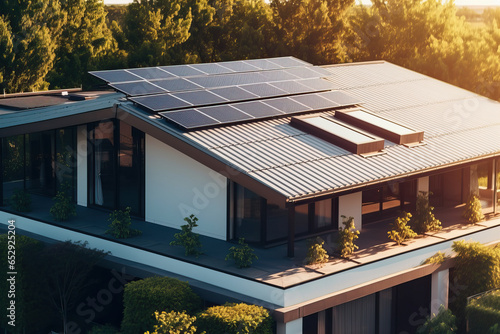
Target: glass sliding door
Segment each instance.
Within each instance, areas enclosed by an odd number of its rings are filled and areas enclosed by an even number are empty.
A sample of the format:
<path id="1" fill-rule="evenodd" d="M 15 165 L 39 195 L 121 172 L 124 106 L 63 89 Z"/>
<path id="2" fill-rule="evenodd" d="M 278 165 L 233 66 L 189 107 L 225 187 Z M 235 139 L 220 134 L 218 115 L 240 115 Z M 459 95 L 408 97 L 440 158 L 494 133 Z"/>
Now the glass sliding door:
<path id="1" fill-rule="evenodd" d="M 24 135 L 17 135 L 19 136 L 14 136 L 2 138 L 2 178 L 3 176 L 2 185 L 3 205 L 8 205 L 9 199 L 16 189 L 24 189 L 25 161 L 25 144 Z"/>
<path id="2" fill-rule="evenodd" d="M 56 187 L 55 160 L 55 142 L 54 131 L 45 131 L 31 134 L 26 136 L 27 147 L 26 148 L 26 168 L 27 172 L 26 179 L 26 187 L 33 193 L 50 196 L 54 196 Z"/>

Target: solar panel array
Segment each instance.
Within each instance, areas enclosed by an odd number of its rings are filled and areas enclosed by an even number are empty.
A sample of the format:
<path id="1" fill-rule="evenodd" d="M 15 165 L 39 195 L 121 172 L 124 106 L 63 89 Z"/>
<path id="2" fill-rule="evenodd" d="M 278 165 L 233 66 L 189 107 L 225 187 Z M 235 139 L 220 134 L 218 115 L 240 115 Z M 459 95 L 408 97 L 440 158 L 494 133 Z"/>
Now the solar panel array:
<path id="1" fill-rule="evenodd" d="M 201 64 L 179 65 L 89 72 L 93 75 L 105 81 L 113 88 L 127 95 L 129 100 L 153 112 L 158 113 L 166 119 L 186 129 L 191 129 L 235 122 L 328 109 L 361 103 L 346 94 L 335 90 L 334 84 L 321 78 L 332 74 L 328 71 L 292 57 L 275 58 Z"/>

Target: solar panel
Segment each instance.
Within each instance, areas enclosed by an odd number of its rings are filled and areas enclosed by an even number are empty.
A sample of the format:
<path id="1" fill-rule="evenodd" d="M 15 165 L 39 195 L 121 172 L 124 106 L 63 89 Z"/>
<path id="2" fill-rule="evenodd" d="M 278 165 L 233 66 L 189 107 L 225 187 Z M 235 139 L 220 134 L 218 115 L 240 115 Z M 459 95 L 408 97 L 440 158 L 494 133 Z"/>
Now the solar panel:
<path id="1" fill-rule="evenodd" d="M 315 92 L 316 90 L 306 86 L 300 83 L 300 81 L 280 81 L 276 82 L 272 82 L 271 85 L 285 91 L 290 94 L 299 94 L 304 93 Z"/>
<path id="2" fill-rule="evenodd" d="M 258 84 L 246 85 L 240 87 L 260 97 L 264 97 L 277 96 L 284 95 L 288 94 L 285 91 L 266 83 L 262 83 Z"/>
<path id="3" fill-rule="evenodd" d="M 331 92 L 317 93 L 321 96 L 331 101 L 338 103 L 339 105 L 346 106 L 358 104 L 362 103 L 360 100 L 353 97 L 343 92 L 339 91 L 329 91 Z"/>
<path id="4" fill-rule="evenodd" d="M 130 69 L 128 71 L 143 78 L 147 80 L 156 79 L 165 79 L 169 78 L 174 77 L 174 75 L 155 67 L 150 67 L 146 68 L 142 68 Z"/>
<path id="5" fill-rule="evenodd" d="M 171 65 L 169 66 L 160 66 L 159 68 L 164 70 L 177 76 L 184 77 L 193 76 L 206 75 L 205 73 L 192 67 L 188 65 Z"/>
<path id="6" fill-rule="evenodd" d="M 322 97 L 321 95 L 317 94 L 306 94 L 308 95 L 303 95 L 295 96 L 291 97 L 292 99 L 305 105 L 309 107 L 314 110 L 319 110 L 337 107 L 341 104 L 334 102 Z"/>
<path id="7" fill-rule="evenodd" d="M 129 96 L 149 95 L 152 94 L 164 93 L 167 91 L 159 87 L 146 81 L 134 81 L 136 82 L 114 83 L 110 84 L 110 86 L 123 93 Z"/>
<path id="8" fill-rule="evenodd" d="M 270 71 L 265 71 L 261 72 L 263 77 L 267 79 L 266 81 L 279 81 L 290 80 L 294 80 L 298 79 L 298 77 L 292 74 L 287 72 L 284 70 L 274 70 Z"/>
<path id="9" fill-rule="evenodd" d="M 239 87 L 223 87 L 225 88 L 221 88 L 211 89 L 210 91 L 216 94 L 229 100 L 230 101 L 237 101 L 253 99 L 257 98 L 258 96 L 247 91 Z"/>
<path id="10" fill-rule="evenodd" d="M 160 80 L 154 81 L 154 84 L 163 88 L 167 91 L 169 92 L 173 92 L 199 89 L 201 87 L 194 83 L 183 78 L 172 78 L 174 79 Z"/>
<path id="11" fill-rule="evenodd" d="M 265 104 L 260 101 L 253 101 L 249 102 L 245 102 L 232 105 L 236 108 L 256 118 L 270 117 L 272 116 L 283 115 L 283 112 L 276 109 L 267 104 Z"/>
<path id="12" fill-rule="evenodd" d="M 297 68 L 292 68 L 286 69 L 286 72 L 295 76 L 301 79 L 305 79 L 316 78 L 323 76 L 316 72 L 310 67 L 295 67 Z"/>
<path id="13" fill-rule="evenodd" d="M 197 106 L 202 105 L 209 105 L 211 104 L 227 102 L 227 100 L 208 91 L 204 90 L 193 91 L 176 93 L 171 94 L 174 96 L 190 103 Z"/>
<path id="14" fill-rule="evenodd" d="M 169 110 L 187 107 L 191 106 L 191 104 L 187 102 L 181 100 L 176 97 L 169 94 L 162 94 L 158 95 L 153 95 L 136 97 L 130 98 L 130 100 L 143 106 L 155 112 L 165 110 Z"/>
<path id="15" fill-rule="evenodd" d="M 223 66 L 232 70 L 236 72 L 243 72 L 256 71 L 261 69 L 243 61 L 234 61 L 232 62 L 225 62 L 219 63 Z"/>
<path id="16" fill-rule="evenodd" d="M 216 119 L 222 123 L 241 121 L 253 118 L 252 117 L 233 107 L 229 105 L 222 105 L 218 106 L 199 108 L 198 110 L 203 113 L 207 115 Z"/>
<path id="17" fill-rule="evenodd" d="M 112 82 L 117 82 L 136 81 L 141 79 L 141 78 L 133 74 L 128 72 L 125 70 L 107 70 L 105 71 L 96 71 L 88 72 L 91 74 L 109 83 Z"/>
<path id="18" fill-rule="evenodd" d="M 204 88 L 209 88 L 224 87 L 241 85 L 243 84 L 258 83 L 268 81 L 259 73 L 255 73 L 251 72 L 249 73 L 227 74 L 210 76 L 198 77 L 193 77 L 189 80 L 199 85 Z"/>
<path id="19" fill-rule="evenodd" d="M 282 98 L 272 99 L 271 99 L 263 101 L 263 103 L 267 104 L 285 113 L 295 113 L 312 110 L 311 109 L 311 108 L 293 100 L 287 97 Z"/>
<path id="20" fill-rule="evenodd" d="M 202 113 L 195 109 L 186 109 L 186 110 L 166 112 L 159 113 L 164 117 L 170 120 L 187 129 L 188 129 L 219 124 L 218 121 Z"/>
<path id="21" fill-rule="evenodd" d="M 273 58 L 269 59 L 270 61 L 279 65 L 282 67 L 286 68 L 290 67 L 307 66 L 312 66 L 311 64 L 303 61 L 299 59 L 292 57 L 282 57 L 278 58 Z"/>
<path id="22" fill-rule="evenodd" d="M 201 71 L 202 71 L 207 74 L 215 74 L 232 73 L 233 71 L 227 68 L 216 63 L 202 63 L 198 64 L 194 64 L 190 65 L 192 67 Z"/>
<path id="23" fill-rule="evenodd" d="M 338 87 L 336 86 L 331 82 L 327 80 L 319 78 L 314 78 L 312 79 L 308 79 L 300 80 L 300 83 L 309 87 L 317 91 L 326 90 L 338 89 Z"/>

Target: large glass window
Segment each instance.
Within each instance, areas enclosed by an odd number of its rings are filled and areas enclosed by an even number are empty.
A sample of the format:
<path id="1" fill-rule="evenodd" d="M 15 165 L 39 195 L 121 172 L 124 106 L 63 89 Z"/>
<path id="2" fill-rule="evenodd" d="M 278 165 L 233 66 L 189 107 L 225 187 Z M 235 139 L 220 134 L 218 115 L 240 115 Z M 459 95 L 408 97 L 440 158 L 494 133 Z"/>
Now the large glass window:
<path id="1" fill-rule="evenodd" d="M 476 193 L 479 197 L 484 213 L 488 213 L 493 212 L 493 204 L 495 181 L 493 170 L 495 161 L 490 160 L 479 164 L 474 168 L 478 171 L 475 173 L 471 173 L 471 183 L 475 188 L 470 191 Z M 472 179 L 472 178 L 477 177 L 477 181 Z"/>
<path id="2" fill-rule="evenodd" d="M 320 201 L 314 203 L 315 212 L 314 219 L 314 228 L 317 230 L 324 230 L 332 227 L 332 199 L 327 199 Z"/>
<path id="3" fill-rule="evenodd" d="M 253 243 L 261 242 L 262 215 L 263 199 L 253 192 L 235 183 L 234 184 L 234 198 L 235 220 L 234 229 L 235 239 L 244 238 L 248 242 L 255 242 Z"/>
<path id="4" fill-rule="evenodd" d="M 25 154 L 24 135 L 19 135 L 3 138 L 2 141 L 2 156 L 3 178 L 3 199 L 4 205 L 8 205 L 8 200 L 16 189 L 24 189 L 25 171 Z"/>

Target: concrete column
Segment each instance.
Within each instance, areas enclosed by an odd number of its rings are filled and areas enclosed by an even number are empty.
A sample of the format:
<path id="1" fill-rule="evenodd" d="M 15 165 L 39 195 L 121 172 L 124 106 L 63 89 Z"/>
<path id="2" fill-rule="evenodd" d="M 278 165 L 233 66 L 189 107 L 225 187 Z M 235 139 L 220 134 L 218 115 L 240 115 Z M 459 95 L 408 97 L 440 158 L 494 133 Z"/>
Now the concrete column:
<path id="1" fill-rule="evenodd" d="M 277 326 L 277 334 L 297 334 L 302 333 L 303 329 L 302 328 L 302 318 L 300 318 L 287 323 L 278 323 Z"/>
<path id="2" fill-rule="evenodd" d="M 421 191 L 429 193 L 429 176 L 425 176 L 427 177 L 422 177 L 417 179 L 417 196 Z"/>
<path id="3" fill-rule="evenodd" d="M 449 278 L 449 268 L 441 271 L 433 273 L 431 280 L 431 316 L 437 314 L 441 305 L 448 309 Z"/>
<path id="4" fill-rule="evenodd" d="M 318 329 L 317 334 L 326 334 L 325 327 L 326 317 L 326 313 L 323 309 L 323 311 L 318 312 Z"/>
<path id="5" fill-rule="evenodd" d="M 343 215 L 347 217 L 353 216 L 354 220 L 354 224 L 356 229 L 361 231 L 362 227 L 362 192 L 358 192 L 339 197 L 339 227 L 343 227 L 342 222 L 343 220 L 341 216 Z"/>
<path id="6" fill-rule="evenodd" d="M 87 145 L 87 125 L 82 125 L 77 127 L 77 187 L 77 204 L 83 206 L 87 206 L 87 169 L 87 160 L 88 156 Z"/>

